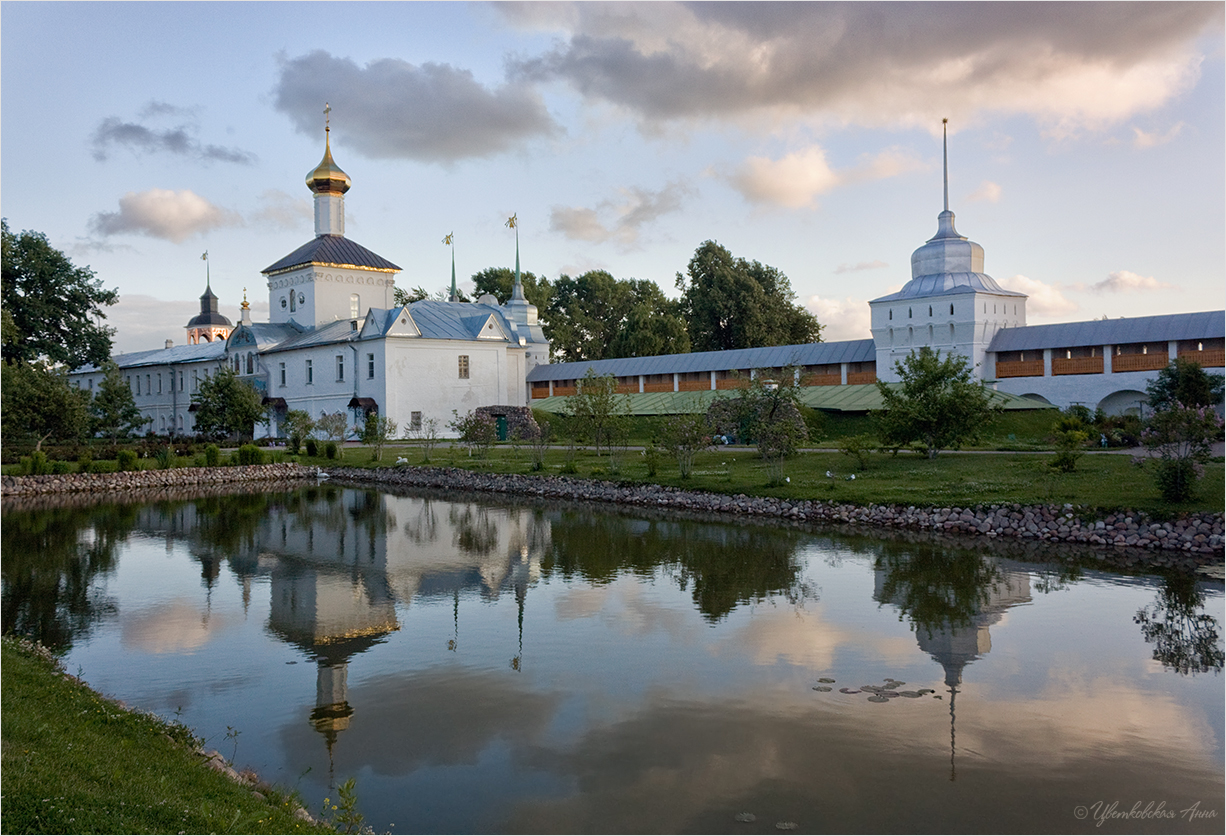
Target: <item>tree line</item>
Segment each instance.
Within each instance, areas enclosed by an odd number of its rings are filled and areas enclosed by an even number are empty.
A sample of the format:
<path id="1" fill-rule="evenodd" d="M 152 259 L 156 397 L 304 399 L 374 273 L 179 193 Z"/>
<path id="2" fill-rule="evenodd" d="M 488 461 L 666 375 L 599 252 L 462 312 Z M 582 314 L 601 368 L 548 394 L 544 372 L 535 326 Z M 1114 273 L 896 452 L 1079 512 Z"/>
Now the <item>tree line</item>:
<path id="1" fill-rule="evenodd" d="M 776 268 L 735 256 L 726 248 L 710 239 L 698 247 L 683 273 L 677 272 L 674 283 L 681 297 L 671 300 L 653 280 L 618 279 L 605 270 L 592 270 L 575 277 L 563 274 L 553 281 L 528 271 L 520 274 L 526 299 L 537 308 L 543 332 L 550 341 L 554 362 L 570 362 L 820 342 L 822 327 L 814 316 L 798 304 L 788 277 Z M 490 294 L 502 305 L 510 298 L 515 274 L 508 268 L 488 268 L 473 275 L 475 298 Z M 405 304 L 429 298 L 445 299 L 444 290 L 432 295 L 419 286 L 407 291 L 396 289 L 396 304 Z"/>

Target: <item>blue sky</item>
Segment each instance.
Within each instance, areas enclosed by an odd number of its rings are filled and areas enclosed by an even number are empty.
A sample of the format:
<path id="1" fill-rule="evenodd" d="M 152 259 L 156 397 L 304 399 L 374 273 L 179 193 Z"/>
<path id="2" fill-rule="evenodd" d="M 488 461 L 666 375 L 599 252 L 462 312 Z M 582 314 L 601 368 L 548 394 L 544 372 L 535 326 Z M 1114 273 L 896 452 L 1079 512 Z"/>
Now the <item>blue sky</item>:
<path id="1" fill-rule="evenodd" d="M 669 294 L 696 247 L 707 239 L 782 270 L 833 340 L 868 337 L 868 300 L 895 290 L 910 278 L 910 253 L 934 233 L 942 201 L 940 119 L 950 120 L 950 198 L 960 232 L 986 248 L 986 271 L 1009 289 L 1030 293 L 1030 323 L 1221 308 L 1226 267 L 1226 95 L 1222 3 L 787 4 L 146 3 L 0 3 L 0 209 L 13 229 L 36 229 L 122 294 L 108 314 L 121 352 L 181 342 L 205 280 L 204 250 L 223 312 L 235 319 L 245 286 L 257 320 L 268 312 L 263 269 L 313 236 L 310 196 L 303 179 L 323 155 L 323 103 L 331 103 L 333 157 L 354 181 L 346 198 L 347 236 L 405 268 L 397 284 L 439 290 L 449 281 L 450 255 L 441 238 L 454 231 L 458 275 L 514 263 L 514 237 L 503 221 L 519 214 L 523 268 L 552 277 L 601 267 L 619 278 L 653 279 Z"/>

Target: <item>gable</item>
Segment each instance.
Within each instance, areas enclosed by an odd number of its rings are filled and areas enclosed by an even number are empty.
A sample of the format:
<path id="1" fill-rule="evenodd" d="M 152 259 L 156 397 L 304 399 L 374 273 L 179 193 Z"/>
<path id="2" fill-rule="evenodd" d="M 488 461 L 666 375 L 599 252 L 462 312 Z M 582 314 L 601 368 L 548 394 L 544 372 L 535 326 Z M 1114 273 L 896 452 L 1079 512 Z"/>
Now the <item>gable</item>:
<path id="1" fill-rule="evenodd" d="M 462 321 L 471 338 L 481 340 L 509 341 L 509 337 L 499 322 L 497 317 L 491 313 L 483 317 L 479 316 L 464 317 Z"/>
<path id="2" fill-rule="evenodd" d="M 385 336 L 420 337 L 421 332 L 407 306 L 397 309 L 393 309 L 387 326 L 384 332 Z"/>

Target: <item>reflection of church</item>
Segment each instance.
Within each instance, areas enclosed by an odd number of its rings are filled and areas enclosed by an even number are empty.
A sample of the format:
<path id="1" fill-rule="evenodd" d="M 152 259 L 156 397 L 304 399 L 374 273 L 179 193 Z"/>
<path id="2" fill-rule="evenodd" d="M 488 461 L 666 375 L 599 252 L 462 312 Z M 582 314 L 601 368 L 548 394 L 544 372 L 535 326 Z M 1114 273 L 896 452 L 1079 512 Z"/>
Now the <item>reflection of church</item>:
<path id="1" fill-rule="evenodd" d="M 1007 609 L 1031 602 L 1030 573 L 1018 565 L 985 557 L 965 555 L 951 559 L 982 561 L 988 571 L 974 574 L 985 579 L 982 585 L 974 589 L 958 591 L 975 602 L 967 619 L 953 624 L 948 621 L 929 621 L 918 618 L 902 604 L 903 595 L 886 596 L 886 588 L 890 578 L 890 567 L 879 565 L 875 572 L 874 600 L 899 606 L 910 616 L 919 647 L 943 667 L 948 696 L 950 716 L 950 748 L 951 782 L 956 776 L 954 761 L 956 750 L 956 700 L 966 667 L 990 652 L 992 648 L 989 628 L 1001 621 Z M 922 591 L 937 596 L 946 596 L 951 593 L 937 581 Z M 924 583 L 910 584 L 912 593 Z"/>
<path id="2" fill-rule="evenodd" d="M 244 605 L 249 603 L 253 580 L 268 577 L 272 589 L 268 631 L 307 654 L 317 665 L 316 698 L 309 722 L 326 740 L 329 755 L 355 713 L 348 699 L 349 660 L 384 641 L 389 634 L 400 629 L 398 613 L 416 598 L 452 600 L 457 634 L 449 646 L 454 649 L 458 640 L 460 599 L 474 594 L 487 601 L 512 591 L 519 607 L 519 649 L 510 664 L 518 670 L 522 653 L 523 616 L 528 588 L 539 576 L 540 560 L 551 544 L 549 520 L 539 512 L 395 496 L 374 491 L 326 487 L 273 497 L 258 514 L 247 515 L 247 527 L 217 525 L 214 517 L 189 503 L 167 515 L 160 511 L 146 521 L 147 530 L 165 529 L 168 539 L 186 537 L 202 567 L 203 583 L 211 590 L 219 575 L 223 558 L 242 585 Z"/>

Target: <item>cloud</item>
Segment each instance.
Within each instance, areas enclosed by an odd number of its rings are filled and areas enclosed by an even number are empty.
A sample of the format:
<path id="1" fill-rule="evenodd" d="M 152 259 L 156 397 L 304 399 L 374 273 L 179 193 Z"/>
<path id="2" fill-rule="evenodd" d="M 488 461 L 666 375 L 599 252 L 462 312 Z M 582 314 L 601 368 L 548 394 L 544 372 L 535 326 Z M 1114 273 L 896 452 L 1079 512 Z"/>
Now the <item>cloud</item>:
<path id="1" fill-rule="evenodd" d="M 984 180 L 977 189 L 968 196 L 969 202 L 984 202 L 997 203 L 1000 198 L 1002 190 L 1000 185 L 991 181 Z"/>
<path id="2" fill-rule="evenodd" d="M 920 167 L 920 163 L 912 156 L 897 149 L 889 149 L 876 155 L 863 155 L 856 166 L 837 171 L 831 167 L 822 148 L 815 145 L 775 160 L 765 157 L 750 157 L 737 171 L 724 178 L 750 202 L 793 208 L 812 206 L 818 196 L 850 183 L 889 178 Z"/>
<path id="3" fill-rule="evenodd" d="M 1078 305 L 1065 297 L 1059 287 L 1018 274 L 999 283 L 1007 289 L 1025 293 L 1029 296 L 1027 303 L 1027 314 L 1041 316 L 1065 314 L 1078 310 Z"/>
<path id="4" fill-rule="evenodd" d="M 589 101 L 604 101 L 632 112 L 648 130 L 674 120 L 815 116 L 838 123 L 882 127 L 936 126 L 944 115 L 964 126 L 982 112 L 1030 115 L 1050 137 L 1066 137 L 1085 129 L 1105 127 L 1165 103 L 1195 82 L 1201 70 L 1195 39 L 1222 26 L 1223 10 L 1217 4 L 874 3 L 852 4 L 627 4 L 554 3 L 541 5 L 495 4 L 497 11 L 521 27 L 551 30 L 562 38 L 552 51 L 511 62 L 512 78 L 564 82 Z"/>
<path id="5" fill-rule="evenodd" d="M 1175 289 L 1174 285 L 1160 281 L 1152 277 L 1142 276 L 1127 270 L 1111 272 L 1107 278 L 1090 286 L 1089 290 L 1099 293 L 1111 293 L 1158 290 Z"/>
<path id="6" fill-rule="evenodd" d="M 834 273 L 837 274 L 851 272 L 857 272 L 866 270 L 877 269 L 888 267 L 887 263 L 879 260 L 875 260 L 870 262 L 859 262 L 853 265 L 844 263 L 835 268 Z"/>
<path id="7" fill-rule="evenodd" d="M 281 61 L 280 75 L 273 92 L 276 109 L 288 116 L 298 132 L 317 137 L 322 126 L 321 101 L 335 102 L 333 123 L 346 144 L 369 158 L 451 163 L 465 158 L 484 157 L 510 150 L 531 139 L 553 135 L 560 130 L 531 86 L 518 82 L 490 88 L 477 81 L 472 72 L 446 64 L 428 63 L 416 65 L 394 58 L 379 59 L 361 67 L 348 58 L 335 57 L 320 49 L 300 57 Z"/>
<path id="8" fill-rule="evenodd" d="M 632 247 L 638 242 L 641 232 L 662 215 L 680 210 L 684 197 L 692 194 L 692 190 L 682 182 L 673 182 L 656 191 L 633 187 L 620 189 L 618 198 L 603 201 L 595 208 L 556 206 L 551 209 L 550 228 L 571 239 L 600 243 L 613 240 L 623 247 Z"/>
<path id="9" fill-rule="evenodd" d="M 1137 127 L 1132 128 L 1134 134 L 1133 147 L 1143 150 L 1165 144 L 1176 138 L 1187 125 L 1182 121 L 1175 124 L 1164 133 L 1148 133 Z"/>
<path id="10" fill-rule="evenodd" d="M 237 148 L 201 143 L 197 136 L 200 128 L 191 122 L 164 129 L 151 127 L 139 121 L 132 123 L 113 116 L 103 119 L 95 130 L 92 140 L 94 159 L 101 162 L 107 160 L 109 151 L 115 147 L 123 148 L 136 155 L 165 153 L 192 158 L 205 162 L 222 162 L 249 165 L 257 161 L 255 155 Z M 178 107 L 162 102 L 152 101 L 141 110 L 138 120 L 150 120 L 167 116 L 180 117 L 195 116 L 195 110 Z"/>
<path id="11" fill-rule="evenodd" d="M 313 217 L 313 206 L 310 198 L 292 196 L 280 189 L 270 189 L 261 193 L 258 198 L 258 208 L 248 216 L 254 226 L 277 230 L 293 230 L 302 229 L 305 221 L 308 225 Z"/>
<path id="12" fill-rule="evenodd" d="M 822 326 L 822 339 L 828 342 L 833 341 L 863 339 L 871 337 L 871 325 L 870 310 L 866 300 L 849 297 L 841 300 L 826 298 L 814 295 L 807 300 L 805 307 L 815 315 Z"/>
<path id="13" fill-rule="evenodd" d="M 104 236 L 124 234 L 139 234 L 179 243 L 192 235 L 201 234 L 215 228 L 243 226 L 242 219 L 237 213 L 218 207 L 189 190 L 176 191 L 159 189 L 151 189 L 140 193 L 130 192 L 119 199 L 119 211 L 96 213 L 90 221 L 90 230 Z"/>

